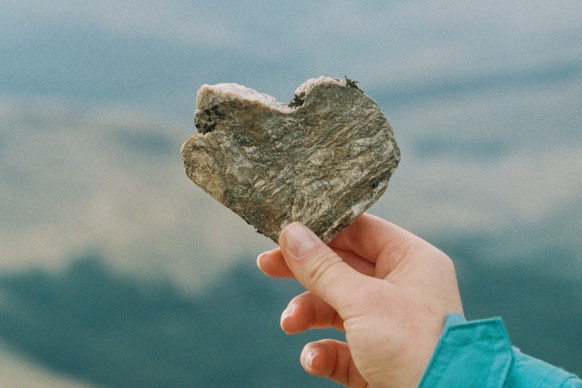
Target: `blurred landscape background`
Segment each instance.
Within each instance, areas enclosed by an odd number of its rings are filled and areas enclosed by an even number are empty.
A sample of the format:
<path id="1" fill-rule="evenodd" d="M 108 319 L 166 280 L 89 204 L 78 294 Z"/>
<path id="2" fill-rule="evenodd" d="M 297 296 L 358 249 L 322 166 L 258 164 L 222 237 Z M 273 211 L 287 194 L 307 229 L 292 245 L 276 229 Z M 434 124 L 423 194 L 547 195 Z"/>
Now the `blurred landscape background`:
<path id="1" fill-rule="evenodd" d="M 254 265 L 257 254 L 275 245 L 188 180 L 183 171 L 179 145 L 194 133 L 195 93 L 203 83 L 237 82 L 289 102 L 296 87 L 309 78 L 325 75 L 351 78 L 377 102 L 393 126 L 403 157 L 387 191 L 369 211 L 407 228 L 447 252 L 456 262 L 466 315 L 470 319 L 502 315 L 514 344 L 527 353 L 582 375 L 582 2 L 496 1 L 476 5 L 456 0 L 416 1 L 229 2 L 225 1 L 54 1 L 3 0 L 0 8 L 0 380 L 5 387 L 182 387 L 205 386 L 273 387 L 327 387 L 336 385 L 307 375 L 297 361 L 304 342 L 323 337 L 343 338 L 341 333 L 325 330 L 289 337 L 279 329 L 279 316 L 290 298 L 302 290 L 293 280 L 268 279 Z"/>

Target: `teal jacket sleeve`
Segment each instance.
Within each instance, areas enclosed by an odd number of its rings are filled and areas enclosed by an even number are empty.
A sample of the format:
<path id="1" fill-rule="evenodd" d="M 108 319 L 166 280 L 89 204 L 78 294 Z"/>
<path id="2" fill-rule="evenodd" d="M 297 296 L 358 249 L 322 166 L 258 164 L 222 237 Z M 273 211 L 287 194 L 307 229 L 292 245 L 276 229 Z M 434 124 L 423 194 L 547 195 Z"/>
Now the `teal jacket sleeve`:
<path id="1" fill-rule="evenodd" d="M 447 316 L 444 329 L 428 367 L 424 374 L 419 387 L 424 388 L 464 387 L 509 388 L 519 388 L 582 387 L 582 381 L 576 376 L 556 367 L 524 354 L 512 347 L 505 328 L 500 318 L 496 318 L 474 321 L 468 321 L 459 314 L 451 314 Z"/>

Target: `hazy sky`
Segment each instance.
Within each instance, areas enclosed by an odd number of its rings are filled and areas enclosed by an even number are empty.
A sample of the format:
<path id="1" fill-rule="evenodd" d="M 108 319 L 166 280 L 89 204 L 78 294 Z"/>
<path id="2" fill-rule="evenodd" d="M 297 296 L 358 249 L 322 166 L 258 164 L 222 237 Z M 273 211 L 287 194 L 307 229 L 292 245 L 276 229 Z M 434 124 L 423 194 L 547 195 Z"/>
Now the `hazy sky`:
<path id="1" fill-rule="evenodd" d="M 70 1 L 9 1 L 0 10 L 3 25 L 1 58 L 3 66 L 0 80 L 4 94 L 47 95 L 91 102 L 141 104 L 164 112 L 191 113 L 194 92 L 201 83 L 238 82 L 270 93 L 282 99 L 291 99 L 293 88 L 307 78 L 323 74 L 341 76 L 347 73 L 365 85 L 370 94 L 407 97 L 407 102 L 475 88 L 500 88 L 507 84 L 514 87 L 532 83 L 546 84 L 580 77 L 582 55 L 581 20 L 582 6 L 577 0 L 555 3 L 544 1 L 493 1 L 477 4 L 460 1 L 383 1 L 365 2 L 345 1 L 251 2 L 203 1 L 187 2 L 170 0 L 165 2 L 135 2 L 88 1 L 82 4 Z"/>

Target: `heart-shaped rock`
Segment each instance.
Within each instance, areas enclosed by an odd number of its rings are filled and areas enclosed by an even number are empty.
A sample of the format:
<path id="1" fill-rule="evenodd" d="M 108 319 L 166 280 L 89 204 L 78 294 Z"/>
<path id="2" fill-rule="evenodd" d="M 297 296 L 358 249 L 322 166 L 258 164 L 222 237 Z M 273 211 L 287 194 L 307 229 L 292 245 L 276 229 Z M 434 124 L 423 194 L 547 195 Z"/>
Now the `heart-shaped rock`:
<path id="1" fill-rule="evenodd" d="M 341 80 L 325 76 L 305 81 L 296 91 L 294 100 L 288 105 L 280 103 L 274 98 L 238 84 L 203 85 L 198 92 L 195 122 L 198 132 L 181 147 L 186 174 L 198 185 L 220 202 L 231 209 L 262 233 L 276 242 L 282 229 L 293 221 L 300 221 L 327 242 L 359 216 L 381 196 L 387 187 L 389 179 L 399 162 L 400 154 L 392 128 L 374 100 L 368 97 L 350 79 Z"/>

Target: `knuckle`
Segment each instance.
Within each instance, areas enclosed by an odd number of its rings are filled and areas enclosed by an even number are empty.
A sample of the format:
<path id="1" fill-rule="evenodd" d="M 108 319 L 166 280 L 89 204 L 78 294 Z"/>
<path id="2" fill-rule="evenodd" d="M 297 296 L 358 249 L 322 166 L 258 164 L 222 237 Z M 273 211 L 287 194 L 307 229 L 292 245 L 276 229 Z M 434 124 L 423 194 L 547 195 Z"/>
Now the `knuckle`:
<path id="1" fill-rule="evenodd" d="M 330 284 L 332 284 L 336 275 L 336 269 L 343 264 L 341 258 L 331 251 L 319 251 L 312 256 L 310 262 L 307 272 L 309 288 L 318 289 L 325 288 Z"/>

